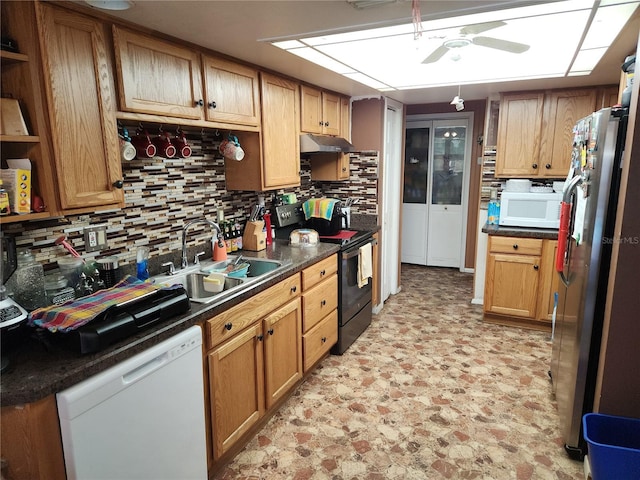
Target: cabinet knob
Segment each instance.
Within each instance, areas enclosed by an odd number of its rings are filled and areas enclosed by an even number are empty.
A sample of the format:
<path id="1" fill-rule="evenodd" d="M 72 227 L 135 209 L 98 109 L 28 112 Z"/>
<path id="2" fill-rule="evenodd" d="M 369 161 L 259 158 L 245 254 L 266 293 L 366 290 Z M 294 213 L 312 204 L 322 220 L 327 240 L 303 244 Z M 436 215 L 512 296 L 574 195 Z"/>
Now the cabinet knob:
<path id="1" fill-rule="evenodd" d="M 256 337 L 258 341 L 262 341 L 264 337 L 263 336 L 261 333 L 260 335 L 259 335 Z"/>
<path id="2" fill-rule="evenodd" d="M 294 287 L 290 287 L 292 288 L 290 289 L 292 293 L 295 293 L 297 291 L 297 287 L 296 286 L 292 286 Z"/>
<path id="3" fill-rule="evenodd" d="M 539 269 L 539 265 L 535 265 L 533 266 L 534 270 L 538 271 Z"/>
<path id="4" fill-rule="evenodd" d="M 324 276 L 326 272 L 324 269 L 320 271 L 320 275 L 323 276 Z"/>
<path id="5" fill-rule="evenodd" d="M 514 244 L 513 247 L 513 249 L 517 250 L 518 248 L 518 244 Z"/>
<path id="6" fill-rule="evenodd" d="M 231 330 L 233 326 L 231 322 L 227 323 L 224 326 L 226 330 Z"/>
<path id="7" fill-rule="evenodd" d="M 538 165 L 539 164 L 536 163 L 532 164 L 532 168 L 535 169 L 539 168 L 538 167 Z"/>
<path id="8" fill-rule="evenodd" d="M 321 120 L 319 123 L 319 126 L 323 126 L 323 122 Z"/>
<path id="9" fill-rule="evenodd" d="M 272 329 L 270 329 L 266 332 L 270 335 L 273 335 L 274 334 L 274 330 Z"/>
<path id="10" fill-rule="evenodd" d="M 342 167 L 342 172 L 345 172 L 346 171 L 346 167 Z"/>
<path id="11" fill-rule="evenodd" d="M 321 306 L 325 306 L 326 304 L 326 300 L 322 300 L 321 302 Z"/>
<path id="12" fill-rule="evenodd" d="M 195 101 L 195 106 L 204 106 L 204 102 L 203 99 L 198 99 L 200 100 Z"/>
<path id="13" fill-rule="evenodd" d="M 215 101 L 211 101 L 213 102 L 209 102 L 208 106 L 213 109 L 217 108 L 217 105 Z"/>
<path id="14" fill-rule="evenodd" d="M 125 183 L 121 180 L 116 180 L 118 181 L 113 182 L 112 186 L 118 189 L 122 189 L 124 184 Z"/>
<path id="15" fill-rule="evenodd" d="M 324 125 L 326 127 L 330 126 L 329 125 L 329 122 L 325 122 Z"/>
<path id="16" fill-rule="evenodd" d="M 551 168 L 551 164 L 549 163 L 548 162 L 545 166 L 546 169 L 550 169 Z"/>
<path id="17" fill-rule="evenodd" d="M 322 343 L 325 343 L 327 341 L 327 337 L 322 337 L 321 339 Z"/>

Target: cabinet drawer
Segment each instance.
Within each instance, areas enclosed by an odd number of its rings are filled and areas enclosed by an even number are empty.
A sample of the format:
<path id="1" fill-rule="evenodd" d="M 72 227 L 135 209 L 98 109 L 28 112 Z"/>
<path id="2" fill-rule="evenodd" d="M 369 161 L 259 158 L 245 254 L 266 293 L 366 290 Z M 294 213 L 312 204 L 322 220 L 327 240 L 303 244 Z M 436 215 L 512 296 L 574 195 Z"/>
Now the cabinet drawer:
<path id="1" fill-rule="evenodd" d="M 337 271 L 337 255 L 333 255 L 309 267 L 302 271 L 302 289 L 305 291 L 317 284 L 329 276 Z"/>
<path id="2" fill-rule="evenodd" d="M 543 240 L 530 238 L 510 237 L 490 236 L 490 251 L 497 253 L 511 253 L 523 255 L 541 255 L 542 253 Z"/>
<path id="3" fill-rule="evenodd" d="M 337 275 L 334 275 L 307 291 L 303 292 L 303 331 L 307 332 L 325 317 L 328 313 L 337 308 L 337 287 Z"/>
<path id="4" fill-rule="evenodd" d="M 338 322 L 336 309 L 328 315 L 318 324 L 311 330 L 303 336 L 304 372 L 308 371 L 337 341 L 337 333 Z"/>
<path id="5" fill-rule="evenodd" d="M 206 327 L 207 348 L 211 348 L 230 338 L 242 330 L 300 294 L 300 275 L 296 274 L 255 295 L 249 299 L 212 318 L 205 323 Z"/>

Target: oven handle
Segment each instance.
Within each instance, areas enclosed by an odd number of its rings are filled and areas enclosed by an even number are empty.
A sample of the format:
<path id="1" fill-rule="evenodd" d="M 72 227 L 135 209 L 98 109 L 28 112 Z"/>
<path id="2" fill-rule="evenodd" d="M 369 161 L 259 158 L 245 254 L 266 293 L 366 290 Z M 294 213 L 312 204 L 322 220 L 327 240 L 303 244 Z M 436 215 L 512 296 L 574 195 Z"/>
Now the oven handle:
<path id="1" fill-rule="evenodd" d="M 367 243 L 371 243 L 372 246 L 377 245 L 377 240 L 371 240 L 373 241 L 363 243 L 363 244 L 358 247 L 354 250 L 348 253 L 343 253 L 342 258 L 346 260 L 358 255 L 360 247 L 365 245 Z"/>

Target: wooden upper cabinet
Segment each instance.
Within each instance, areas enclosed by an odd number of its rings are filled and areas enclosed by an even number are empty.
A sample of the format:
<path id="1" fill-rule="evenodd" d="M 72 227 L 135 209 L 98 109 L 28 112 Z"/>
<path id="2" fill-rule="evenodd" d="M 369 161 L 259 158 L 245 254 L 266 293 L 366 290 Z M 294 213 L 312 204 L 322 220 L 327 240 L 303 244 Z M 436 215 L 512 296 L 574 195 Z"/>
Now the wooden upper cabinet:
<path id="1" fill-rule="evenodd" d="M 340 102 L 341 102 L 340 121 L 341 125 L 339 135 L 349 141 L 350 141 L 351 137 L 350 112 L 350 98 L 346 97 L 341 97 Z"/>
<path id="2" fill-rule="evenodd" d="M 297 83 L 266 73 L 261 73 L 262 123 L 262 146 L 264 181 L 264 189 L 274 189 L 300 185 L 300 146 L 298 117 L 300 109 L 300 103 Z"/>
<path id="3" fill-rule="evenodd" d="M 552 91 L 545 96 L 545 110 L 543 116 L 543 129 L 539 160 L 538 176 L 557 178 L 566 177 L 570 165 L 573 139 L 573 128 L 578 120 L 590 114 L 596 110 L 596 89 L 586 89 L 584 90 L 566 90 Z"/>
<path id="4" fill-rule="evenodd" d="M 289 80 L 268 73 L 260 72 L 261 114 L 261 133 L 245 132 L 238 132 L 237 135 L 246 155 L 242 161 L 225 160 L 225 177 L 227 190 L 265 191 L 291 187 L 300 185 L 299 109 L 300 105 L 298 84 Z"/>
<path id="5" fill-rule="evenodd" d="M 537 175 L 538 169 L 537 161 L 538 157 L 542 130 L 542 118 L 544 102 L 544 93 L 540 92 L 535 93 L 507 94 L 501 95 L 498 134 L 498 140 L 495 173 L 495 177 L 528 177 Z"/>
<path id="6" fill-rule="evenodd" d="M 302 84 L 301 89 L 301 131 L 310 133 L 323 134 L 322 104 L 322 92 L 318 89 L 313 88 Z"/>
<path id="7" fill-rule="evenodd" d="M 218 58 L 203 56 L 203 66 L 205 90 L 205 104 L 206 120 L 211 121 L 256 126 L 260 124 L 259 78 L 257 70 L 232 62 Z"/>
<path id="8" fill-rule="evenodd" d="M 114 26 L 113 32 L 120 105 L 122 111 L 147 114 L 152 114 L 199 120 L 204 116 L 204 100 L 202 92 L 200 52 L 165 41 L 136 33 Z"/>
<path id="9" fill-rule="evenodd" d="M 301 85 L 301 131 L 311 133 L 339 136 L 341 132 L 341 121 L 340 116 L 342 107 L 341 104 L 341 97 L 306 85 Z"/>
<path id="10" fill-rule="evenodd" d="M 324 122 L 323 127 L 323 133 L 329 135 L 333 135 L 335 136 L 340 135 L 341 131 L 340 112 L 341 114 L 341 98 L 338 96 L 324 91 L 322 95 L 323 117 Z"/>
<path id="11" fill-rule="evenodd" d="M 38 10 L 38 24 L 40 31 L 40 45 L 42 52 L 46 94 L 48 102 L 54 158 L 61 207 L 66 210 L 123 203 L 122 173 L 115 113 L 116 109 L 110 61 L 111 56 L 106 41 L 108 28 L 101 21 L 42 3 Z"/>
<path id="12" fill-rule="evenodd" d="M 578 120 L 594 112 L 597 108 L 598 89 L 574 89 L 502 94 L 500 106 L 495 177 L 545 178 L 562 178 L 566 176 L 570 163 L 573 138 L 573 127 Z"/>

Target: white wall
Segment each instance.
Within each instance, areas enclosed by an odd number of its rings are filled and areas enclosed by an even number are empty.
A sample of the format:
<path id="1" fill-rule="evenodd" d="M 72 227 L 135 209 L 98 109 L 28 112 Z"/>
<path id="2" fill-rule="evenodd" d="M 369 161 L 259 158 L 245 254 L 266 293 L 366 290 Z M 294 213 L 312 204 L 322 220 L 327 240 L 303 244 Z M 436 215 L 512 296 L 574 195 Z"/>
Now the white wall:
<path id="1" fill-rule="evenodd" d="M 488 239 L 488 235 L 482 232 L 482 229 L 486 223 L 488 214 L 488 210 L 484 209 L 479 209 L 478 215 L 477 240 L 474 279 L 474 289 L 473 298 L 471 302 L 473 304 L 483 305 L 483 300 L 485 280 L 486 262 L 486 255 Z"/>

